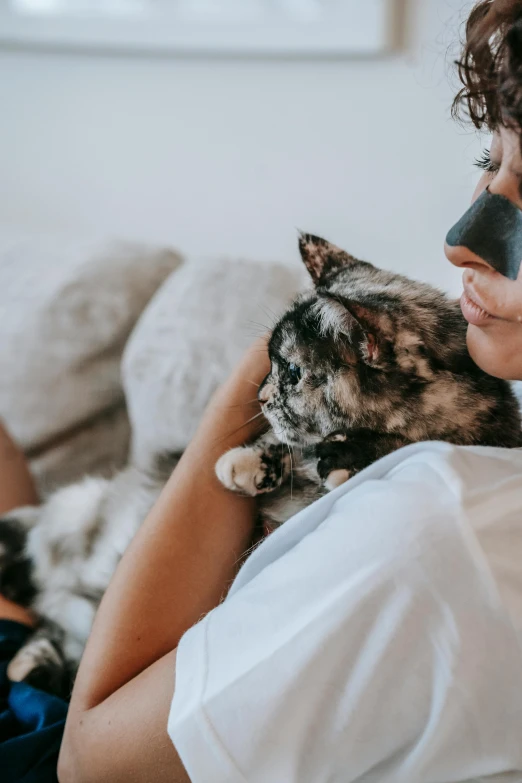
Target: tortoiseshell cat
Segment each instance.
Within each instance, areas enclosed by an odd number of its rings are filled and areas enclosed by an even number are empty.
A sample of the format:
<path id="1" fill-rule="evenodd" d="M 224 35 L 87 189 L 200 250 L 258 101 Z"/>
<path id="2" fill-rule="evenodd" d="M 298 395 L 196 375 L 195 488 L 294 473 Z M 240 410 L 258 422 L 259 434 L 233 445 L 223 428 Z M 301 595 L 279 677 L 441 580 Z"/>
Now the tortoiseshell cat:
<path id="1" fill-rule="evenodd" d="M 230 451 L 217 462 L 216 473 L 226 488 L 248 495 L 262 495 L 260 510 L 269 527 L 277 526 L 306 505 L 385 455 L 409 443 L 439 439 L 459 445 L 522 446 L 519 408 L 509 384 L 482 373 L 470 358 L 466 346 L 466 325 L 459 305 L 431 287 L 379 269 L 348 254 L 320 238 L 302 234 L 300 241 L 301 254 L 316 289 L 300 297 L 275 326 L 269 342 L 271 370 L 257 394 L 272 430 L 251 445 Z"/>
<path id="2" fill-rule="evenodd" d="M 259 388 L 259 400 L 272 429 L 253 444 L 226 453 L 217 463 L 216 474 L 228 489 L 259 497 L 260 515 L 273 527 L 379 458 L 408 443 L 425 440 L 443 440 L 461 445 L 522 446 L 519 407 L 509 384 L 486 375 L 471 361 L 466 348 L 466 325 L 458 305 L 428 286 L 361 262 L 319 238 L 304 234 L 300 240 L 301 254 L 316 288 L 302 295 L 276 324 L 268 344 L 272 370 Z M 8 667 L 12 680 L 25 680 L 45 689 L 66 695 L 76 670 L 99 603 L 118 562 L 165 483 L 166 475 L 146 476 L 131 466 L 112 479 L 90 478 L 55 493 L 41 508 L 20 509 L 0 519 L 0 592 L 35 611 L 42 622 Z"/>

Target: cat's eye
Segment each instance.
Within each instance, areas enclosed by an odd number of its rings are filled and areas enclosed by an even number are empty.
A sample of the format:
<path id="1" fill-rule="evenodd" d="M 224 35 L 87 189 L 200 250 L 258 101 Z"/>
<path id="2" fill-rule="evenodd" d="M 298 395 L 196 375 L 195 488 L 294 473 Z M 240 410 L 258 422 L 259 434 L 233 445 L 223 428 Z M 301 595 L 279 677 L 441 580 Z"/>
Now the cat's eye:
<path id="1" fill-rule="evenodd" d="M 301 378 L 301 369 L 297 366 L 292 363 L 288 365 L 288 373 L 290 381 L 293 385 L 297 385 Z"/>

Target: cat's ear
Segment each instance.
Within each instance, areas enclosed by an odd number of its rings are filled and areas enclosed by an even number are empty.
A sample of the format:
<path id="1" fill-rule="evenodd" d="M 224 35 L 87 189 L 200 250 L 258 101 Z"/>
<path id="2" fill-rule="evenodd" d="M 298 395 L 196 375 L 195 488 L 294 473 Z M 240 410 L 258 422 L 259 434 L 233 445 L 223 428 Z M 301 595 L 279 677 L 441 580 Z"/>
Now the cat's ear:
<path id="1" fill-rule="evenodd" d="M 316 287 L 323 285 L 327 278 L 331 273 L 349 265 L 357 262 L 357 260 L 336 246 L 319 237 L 310 234 L 300 233 L 299 240 L 299 247 L 302 259 Z"/>
<path id="2" fill-rule="evenodd" d="M 388 335 L 389 329 L 386 316 L 380 314 L 365 306 L 351 301 L 347 306 L 351 318 L 355 320 L 359 330 L 359 334 L 355 333 L 354 336 L 357 341 L 361 356 L 365 363 L 376 368 L 385 368 L 390 349 L 390 343 Z"/>
<path id="3" fill-rule="evenodd" d="M 362 359 L 367 365 L 377 368 L 383 368 L 387 365 L 390 348 L 389 334 L 390 326 L 385 315 L 380 314 L 368 307 L 354 302 L 345 300 L 341 296 L 325 293 L 318 298 L 317 311 L 320 321 L 320 330 L 346 346 L 348 363 L 352 363 Z"/>

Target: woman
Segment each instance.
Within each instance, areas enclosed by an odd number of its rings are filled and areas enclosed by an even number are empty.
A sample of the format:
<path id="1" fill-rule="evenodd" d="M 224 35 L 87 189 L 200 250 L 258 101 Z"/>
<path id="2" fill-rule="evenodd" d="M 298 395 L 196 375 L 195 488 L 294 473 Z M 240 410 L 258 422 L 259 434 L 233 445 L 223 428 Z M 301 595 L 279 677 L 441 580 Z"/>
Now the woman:
<path id="1" fill-rule="evenodd" d="M 229 589 L 254 532 L 254 502 L 225 492 L 214 477 L 214 465 L 219 455 L 252 435 L 251 381 L 260 382 L 270 368 L 263 345 L 256 345 L 211 402 L 197 434 L 118 569 L 97 616 L 72 697 L 59 766 L 60 783 L 139 781 L 194 783 L 360 781 L 412 782 L 522 779 L 522 569 L 522 452 L 496 449 L 455 448 L 445 444 L 417 444 L 385 458 L 286 524 L 250 557 Z M 468 25 L 468 45 L 461 67 L 471 119 L 496 131 L 491 155 L 477 192 L 503 196 L 522 211 L 522 1 L 488 0 L 477 5 Z M 463 311 L 469 322 L 468 345 L 475 361 L 492 375 L 522 379 L 522 276 L 509 281 L 464 242 L 447 248 L 449 260 L 464 269 Z"/>

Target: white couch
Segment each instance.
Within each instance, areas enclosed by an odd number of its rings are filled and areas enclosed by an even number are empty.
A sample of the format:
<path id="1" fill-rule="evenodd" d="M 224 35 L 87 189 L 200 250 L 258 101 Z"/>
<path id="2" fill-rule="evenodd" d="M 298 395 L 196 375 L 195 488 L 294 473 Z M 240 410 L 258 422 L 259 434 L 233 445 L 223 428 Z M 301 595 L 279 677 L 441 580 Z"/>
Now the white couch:
<path id="1" fill-rule="evenodd" d="M 264 327 L 268 327 L 306 279 L 296 259 L 293 265 L 235 260 L 184 261 L 175 250 L 124 242 L 18 235 L 4 229 L 0 231 L 0 417 L 26 452 L 42 494 L 89 472 L 109 473 L 127 461 L 132 425 L 132 447 L 134 459 L 145 465 L 158 450 L 182 450 L 192 434 L 209 395 L 224 378 L 247 345 Z"/>

